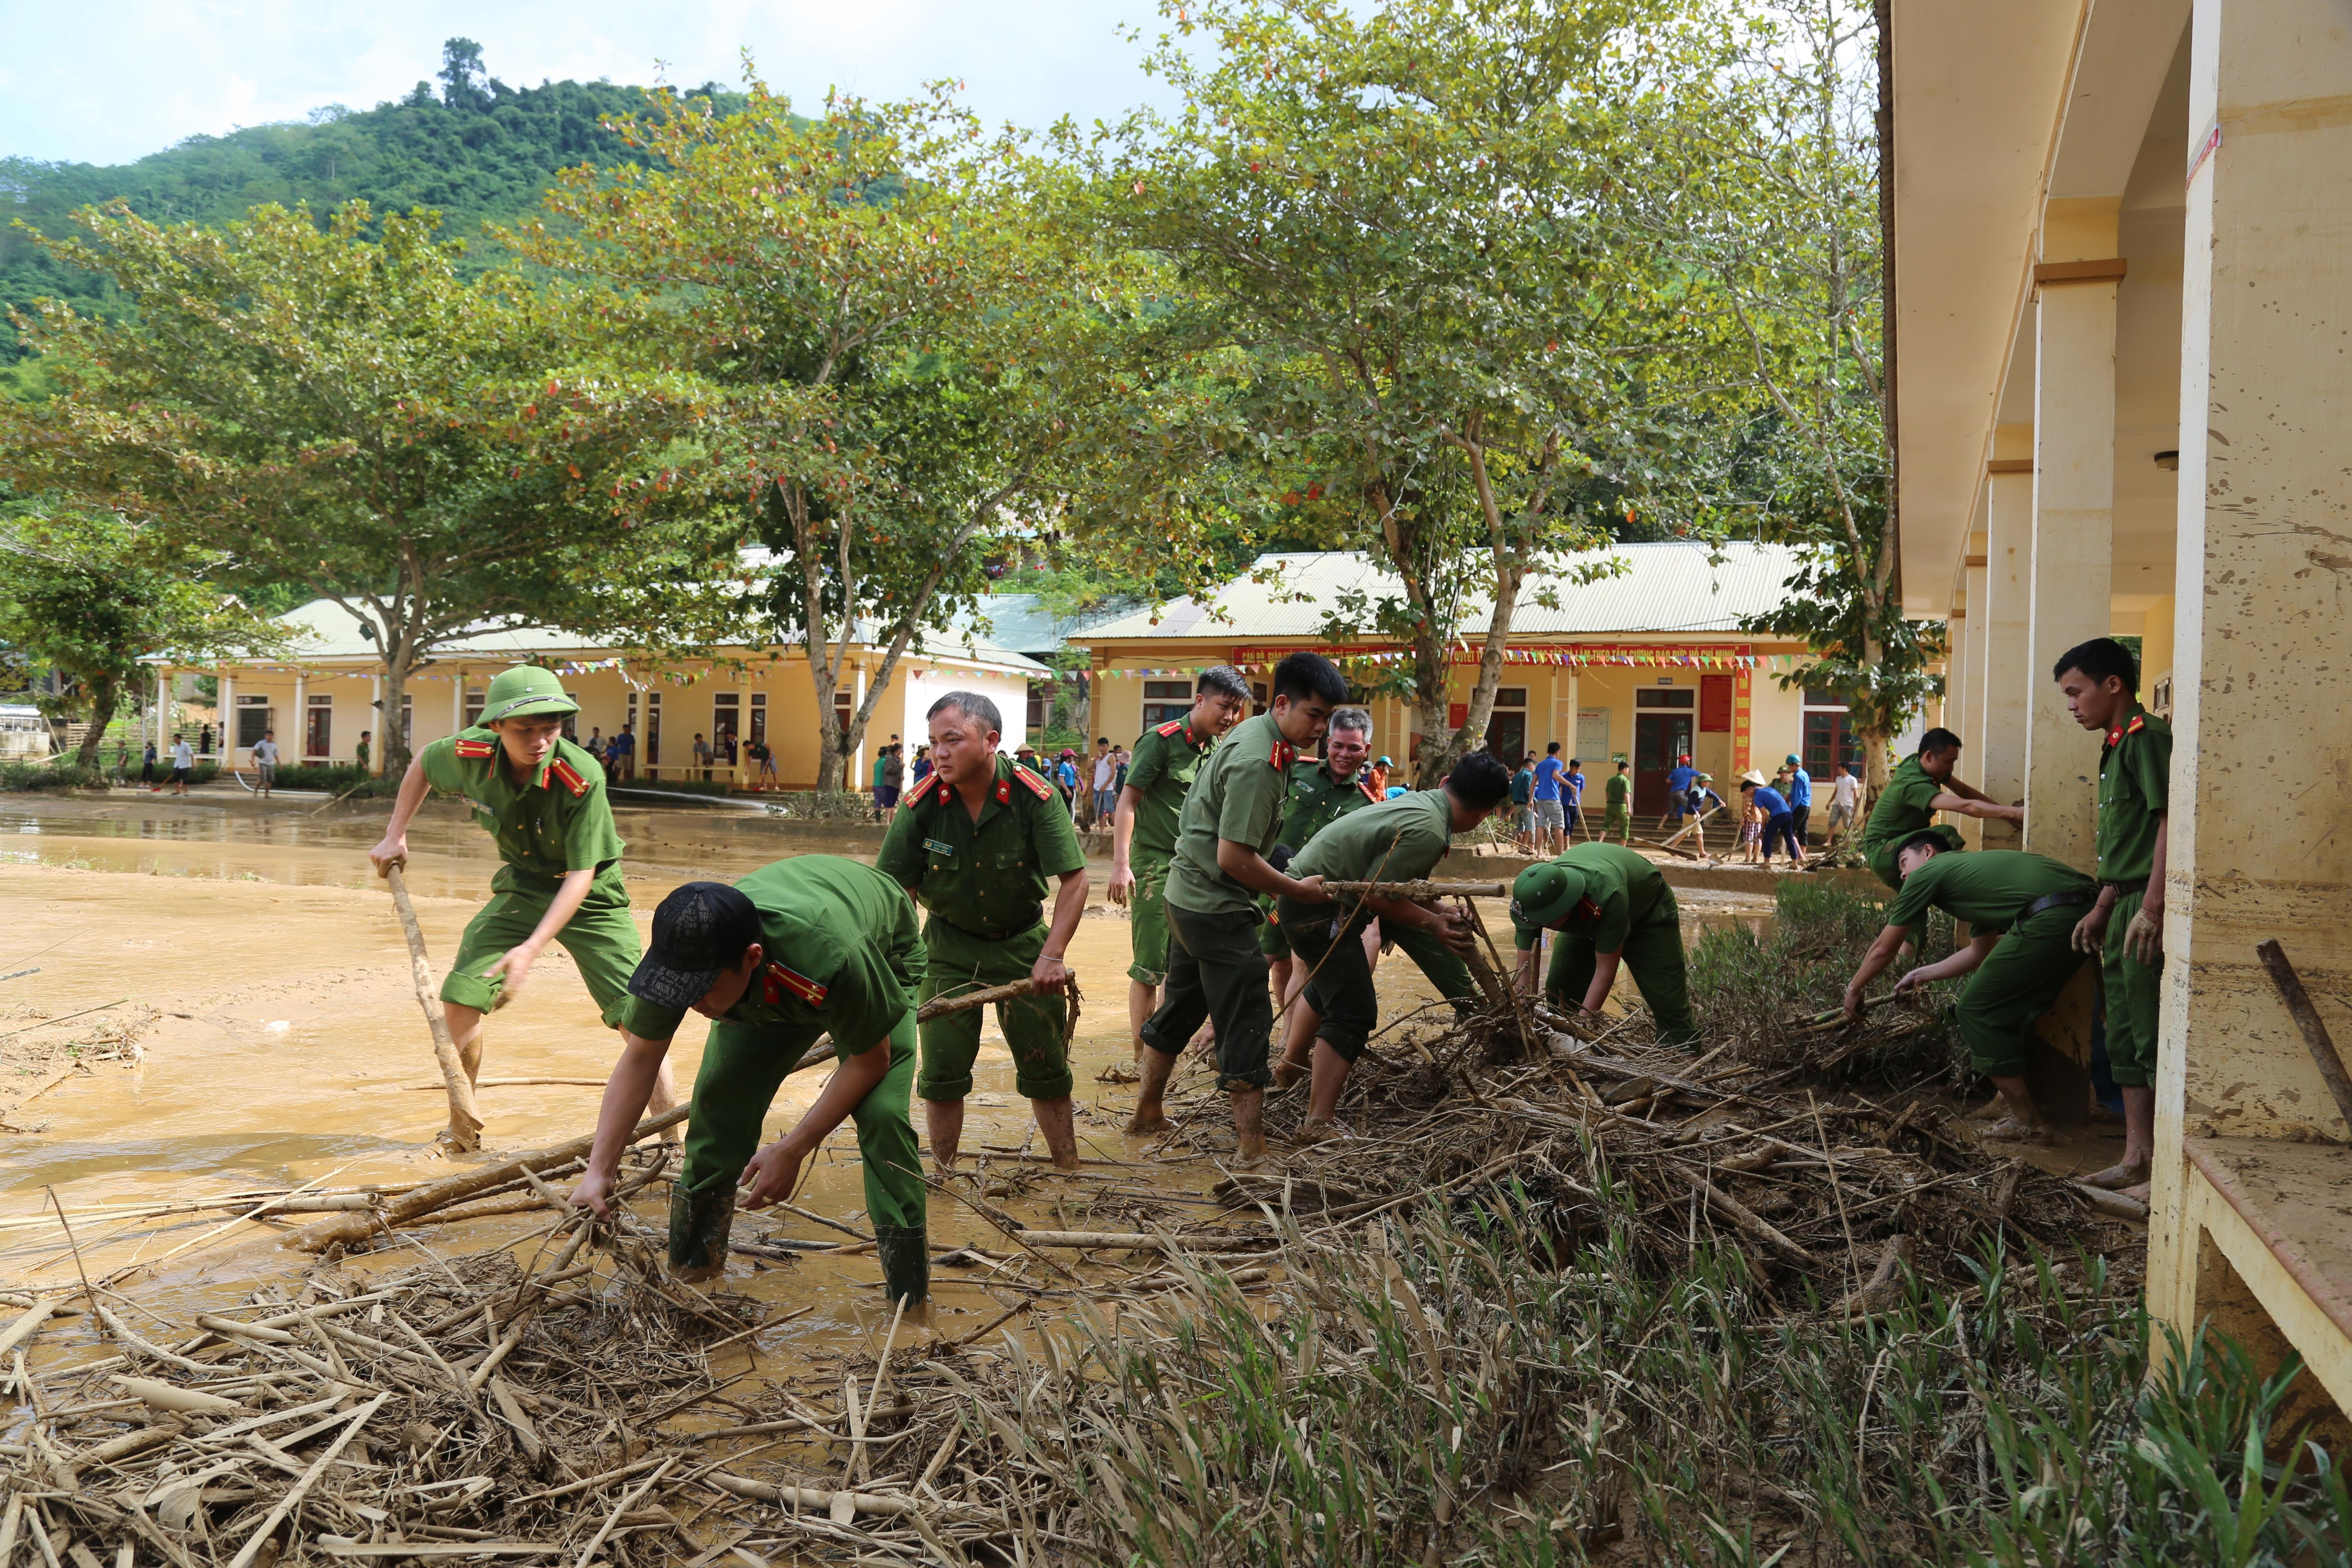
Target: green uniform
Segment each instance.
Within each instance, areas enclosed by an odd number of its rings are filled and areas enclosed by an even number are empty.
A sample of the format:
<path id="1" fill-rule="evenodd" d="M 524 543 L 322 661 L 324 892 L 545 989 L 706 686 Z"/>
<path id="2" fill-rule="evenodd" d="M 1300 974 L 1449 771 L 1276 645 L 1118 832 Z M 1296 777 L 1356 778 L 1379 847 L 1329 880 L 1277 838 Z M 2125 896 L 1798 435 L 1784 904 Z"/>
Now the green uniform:
<path id="1" fill-rule="evenodd" d="M 1136 879 L 1131 900 L 1131 979 L 1155 987 L 1164 982 L 1169 962 L 1169 937 L 1164 908 L 1165 883 L 1177 838 L 1182 807 L 1203 760 L 1218 744 L 1215 736 L 1192 731 L 1186 721 L 1177 720 L 1146 730 L 1134 745 L 1122 789 L 1132 785 L 1139 793 L 1129 846 L 1129 868 Z"/>
<path id="2" fill-rule="evenodd" d="M 1934 826 L 1933 799 L 1946 791 L 1945 784 L 1928 775 L 1916 754 L 1899 763 L 1874 804 L 1864 831 L 1862 848 L 1870 868 L 1889 887 L 1899 889 L 1905 882 L 1895 864 L 1896 850 L 1903 841 L 1919 830 Z M 1940 827 L 1948 850 L 1963 850 L 1964 842 L 1956 827 Z"/>
<path id="3" fill-rule="evenodd" d="M 2168 723 L 2135 707 L 2123 724 L 2107 733 L 2101 755 L 2095 839 L 2098 880 L 2118 889 L 2102 952 L 2105 1032 L 2112 1076 L 2118 1086 L 2152 1086 L 2157 1055 L 2161 961 L 2147 964 L 2129 955 L 2123 937 L 2141 907 L 2159 837 L 2165 831 L 2172 735 Z"/>
<path id="4" fill-rule="evenodd" d="M 1565 920 L 1552 924 L 1558 934 L 1545 983 L 1546 996 L 1565 1011 L 1580 1007 L 1591 984 L 1600 953 L 1617 952 L 1654 1018 L 1661 1041 L 1680 1046 L 1695 1045 L 1698 1037 L 1690 1000 L 1677 902 L 1658 867 L 1631 848 L 1609 843 L 1590 843 L 1569 849 L 1552 863 L 1575 869 L 1585 880 L 1586 895 Z M 1523 952 L 1535 948 L 1539 930 L 1521 919 L 1514 902 L 1515 945 Z"/>
<path id="5" fill-rule="evenodd" d="M 1256 946 L 1255 929 L 1261 918 L 1254 893 L 1217 868 L 1217 846 L 1226 840 L 1251 846 L 1262 855 L 1271 850 L 1280 831 L 1295 752 L 1269 713 L 1246 720 L 1229 733 L 1202 766 L 1185 802 L 1165 889 L 1171 938 L 1165 994 L 1158 1011 L 1140 1031 L 1144 1043 L 1171 1056 L 1180 1052 L 1205 1018 L 1214 1017 L 1220 1088 L 1263 1087 L 1270 1081 L 1267 1058 L 1272 1021 L 1265 958 Z"/>
<path id="6" fill-rule="evenodd" d="M 1276 844 L 1296 855 L 1323 828 L 1347 814 L 1381 802 L 1381 795 L 1371 784 L 1369 773 L 1362 769 L 1343 780 L 1333 777 L 1325 760 L 1301 759 L 1293 763 L 1285 814 Z M 1289 956 L 1290 948 L 1278 918 L 1270 918 L 1258 929 L 1260 949 L 1271 959 Z M 1272 916 L 1272 900 L 1261 898 L 1261 909 Z"/>
<path id="7" fill-rule="evenodd" d="M 1322 829 L 1293 861 L 1290 874 L 1301 878 L 1317 875 L 1334 880 L 1406 881 L 1426 877 L 1449 850 L 1453 833 L 1450 797 L 1442 790 L 1412 793 L 1348 815 Z M 1299 961 L 1310 970 L 1303 994 L 1321 1020 L 1317 1035 L 1347 1062 L 1356 1061 L 1377 1022 L 1377 998 L 1360 936 L 1374 917 L 1360 900 L 1344 898 L 1325 904 L 1298 904 L 1286 899 L 1278 901 L 1278 918 L 1292 931 Z M 1466 985 L 1468 973 L 1459 958 L 1450 953 Z M 1428 944 L 1444 952 L 1444 945 L 1430 937 Z"/>
<path id="8" fill-rule="evenodd" d="M 783 1078 L 819 1038 L 830 1033 L 837 1060 L 881 1047 L 891 1052 L 889 1071 L 853 1111 L 867 1207 L 890 1295 L 922 1300 L 927 1293 L 926 1209 L 919 1145 L 908 1114 L 917 1057 L 916 995 L 925 981 L 925 959 L 913 905 L 899 884 L 880 870 L 841 857 L 803 854 L 770 864 L 735 884 L 760 912 L 763 963 L 740 1002 L 712 1024 L 695 1086 L 682 1170 L 672 1205 L 668 1255 L 674 1268 L 705 1268 L 723 1262 L 739 1177 L 758 1145 L 761 1122 Z M 639 1038 L 667 1041 L 686 1015 L 632 996 L 624 1009 L 623 1027 Z"/>
<path id="9" fill-rule="evenodd" d="M 434 788 L 467 797 L 478 821 L 492 834 L 502 863 L 491 880 L 493 897 L 468 924 L 439 994 L 443 1000 L 487 1013 L 496 1005 L 505 982 L 484 973 L 535 930 L 569 871 L 595 870 L 588 896 L 555 938 L 572 957 L 607 1026 L 619 1023 L 629 980 L 641 958 L 641 943 L 619 868 L 624 844 L 614 822 L 602 769 L 583 747 L 560 737 L 530 780 L 519 783 L 510 775 L 498 731 L 478 726 L 426 745 L 418 757 L 425 778 Z"/>
<path id="10" fill-rule="evenodd" d="M 1629 843 L 1631 835 L 1630 806 L 1633 783 L 1629 774 L 1620 773 L 1608 779 L 1604 786 L 1605 816 L 1602 835 L 1604 840 L 1613 839 L 1621 844 Z"/>
<path id="11" fill-rule="evenodd" d="M 2053 1005 L 2083 958 L 2072 946 L 2072 931 L 2096 897 L 2093 880 L 2049 857 L 2021 851 L 1940 852 L 1906 877 L 1886 916 L 1886 924 L 1918 931 L 1932 906 L 1969 923 L 1972 936 L 2000 935 L 2000 940 L 1969 980 L 1957 1005 L 1957 1020 L 1977 1071 L 2011 1078 L 2025 1071 L 2035 1021 Z"/>
<path id="12" fill-rule="evenodd" d="M 1084 857 L 1070 818 L 1050 784 L 1001 754 L 977 821 L 953 787 L 933 774 L 894 820 L 877 858 L 877 868 L 907 888 L 929 912 L 924 927 L 926 969 L 919 1001 L 1027 979 L 1042 952 L 1049 928 L 1045 905 L 1055 878 L 1084 868 Z M 1064 1040 L 1066 997 L 1056 992 L 997 1005 L 997 1014 L 1015 1064 L 1018 1091 L 1031 1099 L 1063 1099 L 1074 1087 Z M 981 1032 L 981 1012 L 972 1009 L 943 1015 L 920 1025 L 922 1064 L 916 1091 L 926 1100 L 960 1101 L 970 1093 Z"/>

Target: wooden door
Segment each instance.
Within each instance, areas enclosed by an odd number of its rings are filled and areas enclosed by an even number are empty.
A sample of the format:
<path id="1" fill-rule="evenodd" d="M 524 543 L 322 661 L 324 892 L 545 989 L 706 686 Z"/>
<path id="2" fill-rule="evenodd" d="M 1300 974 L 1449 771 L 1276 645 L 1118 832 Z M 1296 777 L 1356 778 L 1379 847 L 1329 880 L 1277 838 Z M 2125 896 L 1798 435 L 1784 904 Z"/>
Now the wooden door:
<path id="1" fill-rule="evenodd" d="M 1677 758 L 1693 751 L 1694 713 L 1685 710 L 1636 713 L 1633 763 L 1635 816 L 1655 818 L 1667 810 L 1667 774 L 1676 764 Z"/>

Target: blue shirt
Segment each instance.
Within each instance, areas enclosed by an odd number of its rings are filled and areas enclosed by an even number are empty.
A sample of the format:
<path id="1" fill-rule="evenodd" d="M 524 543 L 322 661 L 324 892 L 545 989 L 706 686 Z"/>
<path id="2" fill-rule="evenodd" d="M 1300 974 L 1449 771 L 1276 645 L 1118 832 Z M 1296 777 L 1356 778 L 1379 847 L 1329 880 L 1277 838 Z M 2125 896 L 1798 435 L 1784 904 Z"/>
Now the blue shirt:
<path id="1" fill-rule="evenodd" d="M 1055 770 L 1056 782 L 1066 786 L 1075 786 L 1077 781 L 1077 773 L 1076 768 L 1068 760 L 1064 760 L 1057 766 Z"/>
<path id="2" fill-rule="evenodd" d="M 1560 799 L 1559 776 L 1565 765 L 1557 757 L 1548 756 L 1535 768 L 1534 799 L 1538 801 L 1557 801 Z"/>
<path id="3" fill-rule="evenodd" d="M 1525 804 L 1530 800 L 1534 775 L 1532 769 L 1523 767 L 1513 776 L 1510 799 L 1516 804 Z"/>
<path id="4" fill-rule="evenodd" d="M 1697 770 L 1688 765 L 1680 765 L 1670 771 L 1667 783 L 1670 792 L 1678 795 L 1686 794 L 1697 777 Z"/>
<path id="5" fill-rule="evenodd" d="M 1811 804 L 1811 784 L 1809 773 L 1800 767 L 1792 773 L 1788 798 L 1791 807 L 1809 807 Z"/>
<path id="6" fill-rule="evenodd" d="M 1570 798 L 1580 802 L 1586 784 L 1585 776 L 1580 772 L 1571 772 L 1562 774 L 1567 798 Z"/>
<path id="7" fill-rule="evenodd" d="M 1752 793 L 1752 804 L 1763 811 L 1768 820 L 1772 817 L 1787 814 L 1790 809 L 1789 804 L 1779 792 L 1768 786 L 1759 786 Z"/>

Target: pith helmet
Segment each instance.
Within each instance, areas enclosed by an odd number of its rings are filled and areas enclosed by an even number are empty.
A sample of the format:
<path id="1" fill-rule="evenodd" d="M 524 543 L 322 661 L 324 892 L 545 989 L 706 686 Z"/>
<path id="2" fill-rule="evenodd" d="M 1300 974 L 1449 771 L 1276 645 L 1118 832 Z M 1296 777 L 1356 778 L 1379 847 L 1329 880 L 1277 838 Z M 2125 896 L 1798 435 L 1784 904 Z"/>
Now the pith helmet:
<path id="1" fill-rule="evenodd" d="M 1588 883 L 1581 870 L 1554 861 L 1527 868 L 1515 879 L 1511 909 L 1513 916 L 1528 926 L 1548 927 L 1567 917 L 1586 898 Z"/>
<path id="2" fill-rule="evenodd" d="M 488 690 L 481 722 L 485 724 L 516 717 L 567 714 L 578 711 L 578 705 L 564 692 L 555 673 L 536 666 L 516 666 L 502 672 L 493 679 Z"/>

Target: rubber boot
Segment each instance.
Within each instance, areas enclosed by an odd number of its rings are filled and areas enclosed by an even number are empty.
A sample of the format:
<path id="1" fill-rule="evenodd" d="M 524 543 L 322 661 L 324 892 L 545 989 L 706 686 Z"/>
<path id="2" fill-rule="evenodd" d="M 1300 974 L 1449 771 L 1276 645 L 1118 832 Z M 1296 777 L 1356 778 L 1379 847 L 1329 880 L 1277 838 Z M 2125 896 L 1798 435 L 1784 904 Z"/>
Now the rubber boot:
<path id="1" fill-rule="evenodd" d="M 877 1225 L 875 1228 L 878 1257 L 883 1271 L 886 1294 L 893 1302 L 903 1300 L 913 1306 L 927 1301 L 929 1272 L 927 1226 L 894 1226 Z"/>
<path id="2" fill-rule="evenodd" d="M 715 1278 L 723 1269 L 736 1198 L 736 1187 L 731 1180 L 712 1191 L 697 1194 L 681 1184 L 673 1188 L 668 1237 L 668 1261 L 673 1273 L 691 1282 Z"/>

